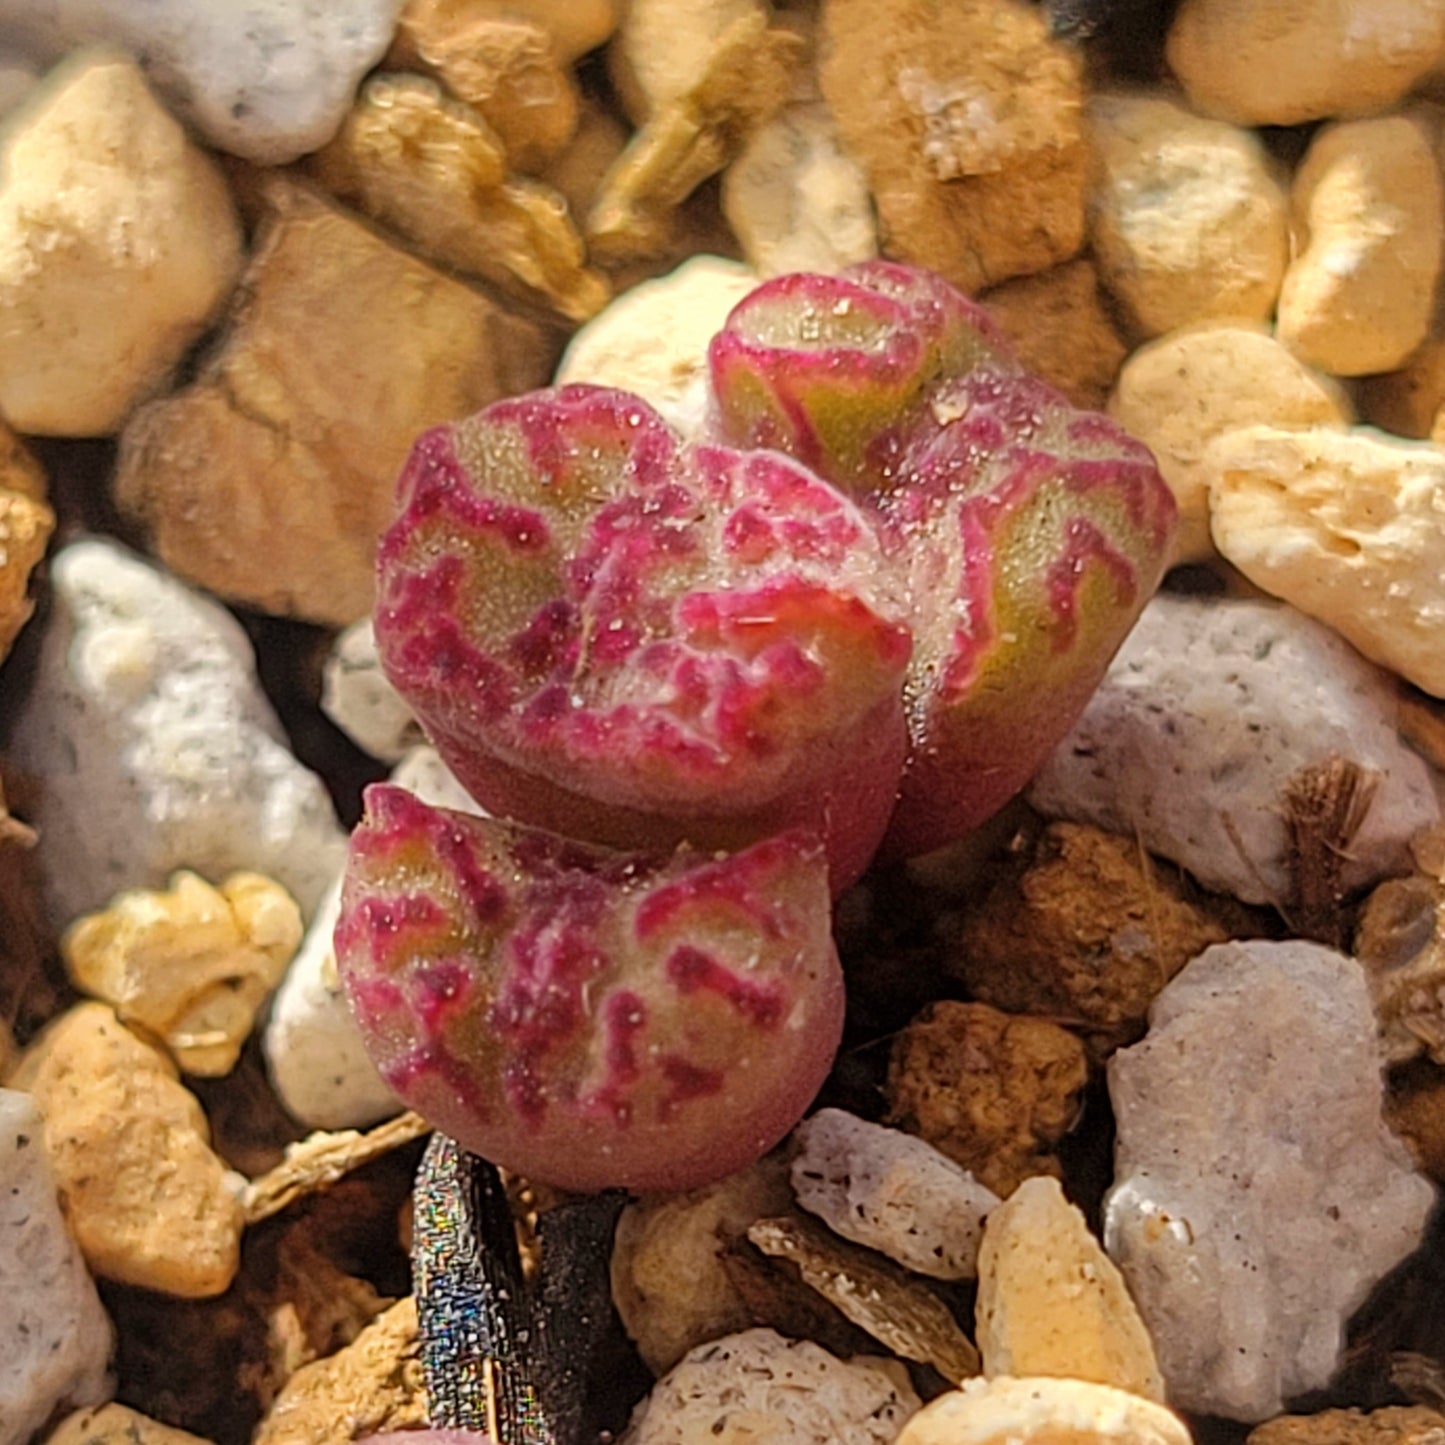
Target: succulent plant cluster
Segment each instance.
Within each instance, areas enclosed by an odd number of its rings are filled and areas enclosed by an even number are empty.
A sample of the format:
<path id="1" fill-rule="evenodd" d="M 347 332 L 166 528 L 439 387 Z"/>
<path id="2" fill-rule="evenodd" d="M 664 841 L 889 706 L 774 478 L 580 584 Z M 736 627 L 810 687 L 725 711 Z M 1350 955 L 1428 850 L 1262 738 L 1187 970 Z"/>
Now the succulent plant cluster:
<path id="1" fill-rule="evenodd" d="M 981 308 L 929 273 L 878 261 L 836 276 L 790 275 L 762 285 L 739 305 L 711 345 L 712 437 L 685 443 L 638 397 L 576 385 L 505 401 L 420 439 L 399 482 L 398 515 L 379 548 L 376 636 L 385 668 L 459 778 L 494 820 L 434 810 L 393 789 L 374 789 L 353 844 L 336 947 L 350 996 L 379 1066 L 398 1092 L 476 1153 L 565 1187 L 684 1187 L 739 1167 L 785 1134 L 824 1079 L 842 1027 L 842 987 L 827 906 L 880 853 L 907 858 L 962 836 L 1017 793 L 1072 723 L 1163 573 L 1175 506 L 1146 449 L 1023 371 Z"/>

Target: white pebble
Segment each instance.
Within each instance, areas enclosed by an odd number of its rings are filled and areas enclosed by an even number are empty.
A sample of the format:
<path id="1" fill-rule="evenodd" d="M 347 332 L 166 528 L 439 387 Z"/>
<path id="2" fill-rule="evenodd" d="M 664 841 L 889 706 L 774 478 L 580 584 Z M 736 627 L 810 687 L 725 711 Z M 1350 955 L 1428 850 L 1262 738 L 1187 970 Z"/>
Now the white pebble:
<path id="1" fill-rule="evenodd" d="M 49 911 L 59 926 L 100 907 L 124 888 L 162 886 L 176 869 L 189 868 L 214 881 L 238 870 L 258 871 L 283 885 L 308 915 L 340 867 L 345 844 L 325 787 L 290 752 L 275 714 L 256 681 L 253 653 L 242 629 L 225 610 L 112 541 L 87 538 L 59 551 L 51 566 L 52 607 L 33 686 L 16 722 L 7 752 L 13 768 L 47 780 L 34 816 Z"/>
<path id="2" fill-rule="evenodd" d="M 410 708 L 385 675 L 378 656 L 372 622 L 367 617 L 346 628 L 336 638 L 324 669 L 322 710 L 361 749 L 383 762 L 396 763 L 424 736 Z"/>
<path id="3" fill-rule="evenodd" d="M 1345 1323 L 1379 1279 L 1419 1244 L 1435 1194 L 1382 1120 L 1383 1089 L 1375 1022 L 1362 970 L 1356 962 L 1314 943 L 1253 941 L 1211 947 L 1185 968 L 1156 999 L 1146 1040 L 1113 1056 L 1107 1072 L 1118 1128 L 1115 1184 L 1105 1206 L 1105 1244 L 1124 1273 L 1154 1340 L 1170 1399 L 1179 1408 L 1254 1422 L 1281 1412 L 1285 1400 L 1325 1385 L 1340 1361 Z"/>
<path id="4" fill-rule="evenodd" d="M 925 1141 L 902 1131 L 868 1122 L 841 1109 L 820 1110 L 794 1132 L 799 1151 L 792 1164 L 791 1179 L 800 1205 L 819 1216 L 840 1235 L 886 1254 L 913 1271 L 940 1279 L 974 1278 L 984 1218 L 1001 1201 L 967 1171 Z"/>
<path id="5" fill-rule="evenodd" d="M 28 1094 L 0 1088 L 0 1293 L 6 1304 L 0 1311 L 0 1445 L 22 1445 L 62 1406 L 75 1407 L 98 1404 L 108 1398 L 113 1386 L 106 1373 L 112 1342 L 111 1327 L 91 1279 L 61 1215 L 42 1140 L 43 1120 Z"/>
<path id="6" fill-rule="evenodd" d="M 1250 902 L 1289 905 L 1295 895 L 1283 793 L 1299 771 L 1338 757 L 1354 761 L 1377 785 L 1342 867 L 1342 883 L 1351 890 L 1408 869 L 1408 840 L 1441 816 L 1427 767 L 1397 736 L 1394 682 L 1327 628 L 1280 604 L 1240 600 L 1197 600 L 1162 595 L 1149 604 L 1078 723 L 1038 775 L 1028 794 L 1033 805 L 1048 818 L 1068 818 L 1138 839 L 1141 847 L 1179 863 L 1206 886 Z"/>

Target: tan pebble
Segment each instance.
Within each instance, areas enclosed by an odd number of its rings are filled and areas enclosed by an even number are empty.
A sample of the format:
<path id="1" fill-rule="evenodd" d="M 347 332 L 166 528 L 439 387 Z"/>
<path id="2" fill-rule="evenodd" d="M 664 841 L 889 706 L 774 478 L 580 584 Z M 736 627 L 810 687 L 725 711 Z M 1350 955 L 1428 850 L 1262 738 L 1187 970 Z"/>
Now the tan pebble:
<path id="1" fill-rule="evenodd" d="M 30 575 L 43 557 L 56 523 L 55 515 L 47 504 L 24 493 L 0 488 L 0 661 L 8 654 L 18 634 L 34 612 L 34 604 L 29 591 Z"/>
<path id="2" fill-rule="evenodd" d="M 1296 254 L 1285 275 L 1278 300 L 1278 338 L 1307 363 L 1337 375 L 1352 376 L 1398 369 L 1427 337 L 1441 265 L 1445 204 L 1439 165 L 1425 127 L 1413 119 L 1397 116 L 1328 126 L 1316 134 L 1294 180 L 1291 197 Z"/>
<path id="3" fill-rule="evenodd" d="M 361 1332 L 354 1342 L 331 1356 L 303 1367 L 290 1377 L 255 1432 L 251 1445 L 346 1445 L 383 1431 L 413 1428 L 426 1424 L 426 1401 L 419 1350 L 416 1301 L 409 1296 L 387 1310 Z"/>
<path id="4" fill-rule="evenodd" d="M 27 1051 L 13 1077 L 12 1086 L 30 1091 L 45 1119 L 45 1144 L 67 1219 L 89 1266 L 100 1276 L 185 1298 L 203 1298 L 223 1293 L 237 1272 L 242 1221 L 241 1202 L 226 1167 L 210 1148 L 207 1123 L 197 1099 L 179 1083 L 169 1059 L 133 1035 L 104 1004 L 82 1002 L 51 1024 Z"/>
<path id="5" fill-rule="evenodd" d="M 408 0 L 398 19 L 396 45 L 465 53 L 469 37 L 499 18 L 516 18 L 532 23 L 546 32 L 560 62 L 569 65 L 610 38 L 618 23 L 619 0 Z"/>
<path id="6" fill-rule="evenodd" d="M 391 55 L 392 63 L 408 69 L 421 69 L 440 78 L 459 101 L 476 108 L 501 139 L 514 169 L 533 174 L 563 151 L 575 132 L 581 102 L 573 76 L 558 55 L 546 28 L 519 15 L 495 12 L 468 15 L 460 25 L 452 18 L 436 23 L 437 4 L 412 7 L 425 18 L 421 22 L 400 28 Z"/>
<path id="7" fill-rule="evenodd" d="M 887 1084 L 888 1120 L 923 1138 L 972 1173 L 983 1184 L 1005 1199 L 1025 1177 L 1060 1173 L 1052 1149 L 1078 1118 L 1079 1094 L 1089 1077 L 1085 1049 L 1071 1033 L 1045 1019 L 1008 1015 L 982 1004 L 941 1001 L 926 1008 L 894 1039 Z"/>
<path id="8" fill-rule="evenodd" d="M 1054 1179 L 1035 1178 L 1025 1181 L 986 1221 L 979 1258 L 979 1287 L 976 1305 L 977 1340 L 985 1376 L 1056 1376 L 1109 1385 L 1162 1403 L 1165 1387 L 1148 1333 L 1120 1273 Z"/>
<path id="9" fill-rule="evenodd" d="M 574 335 L 555 375 L 556 385 L 584 382 L 632 391 L 658 409 L 668 421 L 690 435 L 701 434 L 708 402 L 707 347 L 733 307 L 759 283 L 755 274 L 740 262 L 699 254 L 665 276 L 642 283 L 619 295 L 596 317 Z"/>
<path id="10" fill-rule="evenodd" d="M 941 1395 L 911 1418 L 897 1437 L 896 1445 L 1191 1445 L 1191 1437 L 1182 1420 L 1158 1403 L 1107 1385 L 1077 1380 L 1036 1377 L 998 1377 L 966 1382 L 960 1390 Z"/>
<path id="11" fill-rule="evenodd" d="M 1445 1415 L 1437 1409 L 1416 1405 L 1383 1408 L 1366 1412 L 1358 1409 L 1331 1409 L 1312 1415 L 1284 1415 L 1256 1426 L 1248 1435 L 1245 1445 L 1440 1445 L 1445 1438 Z"/>
<path id="12" fill-rule="evenodd" d="M 192 872 L 173 875 L 166 891 L 135 890 L 119 894 L 106 909 L 76 921 L 61 939 L 61 951 L 71 978 L 80 989 L 113 1005 L 123 1022 L 138 1024 L 161 1039 L 185 1073 L 206 1077 L 223 1076 L 233 1069 L 259 1009 L 279 981 L 299 945 L 303 930 L 298 906 L 279 884 L 255 874 L 233 874 L 217 889 Z"/>
<path id="13" fill-rule="evenodd" d="M 1090 238 L 1102 277 L 1142 335 L 1153 336 L 1202 319 L 1234 319 L 1263 322 L 1271 318 L 1289 254 L 1289 224 L 1285 194 L 1257 136 L 1227 123 L 1201 118 L 1165 96 L 1103 92 L 1091 98 L 1088 115 L 1098 170 L 1090 201 Z"/>
<path id="14" fill-rule="evenodd" d="M 1101 410 L 1128 351 L 1102 295 L 1097 268 L 1091 260 L 1081 257 L 1032 276 L 1018 278 L 985 292 L 981 297 L 1025 366 L 1064 393 L 1078 407 Z"/>
<path id="15" fill-rule="evenodd" d="M 161 1423 L 123 1405 L 112 1403 L 95 1408 L 78 1411 L 68 1416 L 45 1438 L 44 1445 L 207 1445 L 203 1438 Z"/>
<path id="16" fill-rule="evenodd" d="M 1445 696 L 1445 578 L 1439 563 L 1445 552 L 1445 450 L 1427 443 L 1402 442 L 1363 428 L 1348 432 L 1321 430 L 1291 432 L 1260 426 L 1227 433 L 1213 443 L 1205 461 L 1212 473 L 1211 516 L 1214 539 L 1221 554 L 1260 587 L 1331 626 L 1367 656 L 1435 696 Z"/>
<path id="17" fill-rule="evenodd" d="M 788 1210 L 793 1202 L 785 1159 L 773 1155 L 709 1187 L 687 1193 L 646 1198 L 627 1204 L 618 1220 L 611 1260 L 611 1293 L 623 1325 L 653 1374 L 661 1376 L 696 1346 L 754 1324 L 753 1316 L 722 1262 L 722 1251 L 761 1219 Z"/>
<path id="18" fill-rule="evenodd" d="M 1136 841 L 1080 824 L 1054 823 L 1043 834 L 1029 857 L 998 879 L 980 904 L 967 912 L 949 944 L 945 967 L 966 982 L 970 996 L 1008 1012 L 1053 1018 L 1085 1030 L 1102 1051 L 1142 1036 L 1149 1005 L 1164 985 L 1204 948 L 1227 938 L 1221 926 L 1185 900 L 1166 870 L 1157 869 Z"/>
<path id="19" fill-rule="evenodd" d="M 629 0 L 607 57 L 610 74 L 629 118 L 639 127 L 663 108 L 689 94 L 704 77 L 709 59 L 737 23 L 766 21 L 768 8 L 761 0 Z"/>
<path id="20" fill-rule="evenodd" d="M 234 601 L 342 627 L 371 609 L 376 539 L 391 519 L 395 481 L 412 444 L 423 430 L 544 382 L 554 343 L 544 330 L 378 237 L 368 226 L 293 184 L 278 182 L 271 188 L 275 212 L 263 229 L 224 343 L 194 385 L 137 413 L 123 438 L 115 490 L 122 511 L 147 528 L 157 555 L 180 575 Z"/>
<path id="21" fill-rule="evenodd" d="M 1076 254 L 1084 241 L 1088 156 L 1083 126 L 1083 78 L 1078 51 L 1051 36 L 1046 14 L 1021 0 L 962 0 L 942 7 L 933 0 L 905 0 L 885 7 L 874 0 L 827 0 L 823 13 L 824 43 L 820 79 L 845 147 L 863 166 L 876 202 L 885 254 L 936 270 L 970 294 L 1019 274 L 1039 272 Z"/>
<path id="22" fill-rule="evenodd" d="M 0 416 L 0 489 L 19 493 L 39 503 L 46 500 L 48 488 L 45 472 L 39 461 Z"/>
<path id="23" fill-rule="evenodd" d="M 106 435 L 117 431 L 136 403 L 160 389 L 175 366 L 225 302 L 241 269 L 242 241 L 238 219 L 219 170 L 153 97 L 133 60 L 87 52 L 56 68 L 7 134 L 0 150 L 0 410 L 20 432 L 64 436 Z"/>
<path id="24" fill-rule="evenodd" d="M 842 152 L 828 107 L 817 102 L 791 105 L 756 131 L 723 177 L 723 209 L 750 265 L 763 277 L 799 271 L 833 272 L 878 254 L 877 229 L 866 181 L 858 164 Z"/>
<path id="25" fill-rule="evenodd" d="M 1264 330 L 1235 325 L 1212 323 L 1181 330 L 1139 348 L 1122 367 L 1107 409 L 1112 417 L 1151 449 L 1180 509 L 1180 524 L 1175 545 L 1176 561 L 1200 561 L 1216 555 L 1209 520 L 1209 489 L 1212 473 L 1204 461 L 1210 443 L 1226 431 L 1258 423 L 1282 427 L 1342 426 L 1354 419 L 1350 403 L 1341 386 L 1307 367 Z"/>
<path id="26" fill-rule="evenodd" d="M 414 76 L 381 76 L 368 81 L 334 141 L 309 161 L 311 172 L 333 193 L 404 237 L 430 260 L 488 280 L 525 299 L 549 304 L 571 320 L 585 319 L 604 305 L 610 292 L 604 278 L 585 267 L 585 247 L 560 194 L 540 182 L 521 180 L 509 173 L 502 142 L 478 112 L 445 97 L 435 83 Z"/>

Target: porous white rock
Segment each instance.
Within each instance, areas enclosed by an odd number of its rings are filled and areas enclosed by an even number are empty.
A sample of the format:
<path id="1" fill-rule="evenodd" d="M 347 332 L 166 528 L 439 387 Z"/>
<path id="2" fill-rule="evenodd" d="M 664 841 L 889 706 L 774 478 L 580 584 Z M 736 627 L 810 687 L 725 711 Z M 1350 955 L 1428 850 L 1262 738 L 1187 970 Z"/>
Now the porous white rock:
<path id="1" fill-rule="evenodd" d="M 274 998 L 270 1018 L 262 1040 L 270 1079 L 285 1109 L 301 1123 L 316 1129 L 361 1128 L 395 1114 L 404 1107 L 372 1066 L 341 987 L 332 938 L 339 915 L 341 884 L 338 876 L 327 890 L 293 961 Z M 393 771 L 390 779 L 432 805 L 473 812 L 481 811 L 432 748 L 424 744 L 410 750 Z"/>
<path id="2" fill-rule="evenodd" d="M 861 166 L 842 150 L 827 105 L 815 102 L 791 105 L 755 131 L 723 177 L 722 198 L 723 211 L 749 263 L 761 278 L 798 271 L 832 272 L 878 255 L 877 227 L 867 183 Z"/>
<path id="3" fill-rule="evenodd" d="M 1295 253 L 1278 294 L 1278 338 L 1306 362 L 1341 377 L 1386 372 L 1403 365 L 1428 334 L 1445 237 L 1445 191 L 1433 142 L 1423 122 L 1401 115 L 1327 126 L 1316 134 L 1293 182 L 1291 198 Z"/>
<path id="4" fill-rule="evenodd" d="M 409 749 L 422 742 L 423 735 L 412 711 L 381 669 L 371 618 L 365 618 L 344 629 L 336 639 L 324 668 L 322 709 L 350 739 L 371 756 L 389 763 L 399 762 Z"/>
<path id="5" fill-rule="evenodd" d="M 1152 1335 L 1171 1400 L 1181 1408 L 1254 1422 L 1279 1413 L 1287 1399 L 1324 1385 L 1340 1361 L 1344 1323 L 1379 1278 L 1419 1244 L 1435 1193 L 1386 1126 L 1375 1021 L 1362 969 L 1356 962 L 1319 945 L 1296 941 L 1217 944 L 1192 961 L 1156 998 L 1146 1040 L 1113 1056 L 1107 1072 L 1118 1128 L 1115 1183 L 1105 1205 L 1105 1244 L 1123 1271 Z"/>
<path id="6" fill-rule="evenodd" d="M 0 1445 L 22 1445 L 62 1406 L 95 1405 L 108 1398 L 112 1386 L 106 1372 L 112 1344 L 111 1327 L 92 1280 L 64 1223 L 42 1141 L 43 1121 L 28 1093 L 0 1088 L 0 1293 L 6 1304 L 0 1311 Z"/>
<path id="7" fill-rule="evenodd" d="M 255 676 L 253 652 L 242 628 L 225 610 L 109 539 L 77 540 L 56 554 L 50 568 L 52 605 L 33 686 L 13 725 L 6 755 L 14 769 L 45 781 L 30 821 L 38 827 L 47 906 L 61 927 L 102 905 L 124 888 L 162 886 L 173 872 L 186 867 L 216 881 L 239 869 L 262 873 L 284 886 L 307 915 L 340 867 L 346 844 L 322 781 L 295 759 Z"/>
<path id="8" fill-rule="evenodd" d="M 1289 431 L 1258 425 L 1224 434 L 1208 448 L 1211 526 L 1219 551 L 1260 587 L 1330 625 L 1365 654 L 1435 696 L 1445 697 L 1445 450 L 1430 443 L 1404 442 L 1369 429 Z"/>
<path id="9" fill-rule="evenodd" d="M 707 346 L 734 306 L 758 284 L 758 276 L 745 264 L 712 255 L 696 255 L 664 276 L 638 284 L 620 295 L 574 335 L 557 369 L 556 384 L 586 382 L 625 389 L 639 395 L 688 437 L 699 435 L 706 420 L 710 394 L 706 360 Z"/>
<path id="10" fill-rule="evenodd" d="M 1089 202 L 1091 242 L 1102 279 L 1123 304 L 1140 332 L 1153 336 L 1202 319 L 1238 319 L 1263 322 L 1271 317 L 1289 254 L 1288 213 L 1284 191 L 1257 135 L 1224 122 L 1201 118 L 1167 96 L 1105 92 L 1090 100 L 1089 117 L 1098 173 Z"/>
<path id="11" fill-rule="evenodd" d="M 1250 902 L 1289 906 L 1295 897 L 1284 793 L 1297 774 L 1337 757 L 1355 762 L 1376 785 L 1342 865 L 1341 884 L 1349 890 L 1408 869 L 1408 840 L 1441 816 L 1428 768 L 1397 736 L 1394 682 L 1327 628 L 1284 605 L 1240 599 L 1193 599 L 1162 595 L 1150 602 L 1076 726 L 1043 768 L 1029 790 L 1029 800 L 1045 817 L 1073 819 L 1137 839 L 1143 848 L 1178 862 L 1206 886 Z"/>
<path id="12" fill-rule="evenodd" d="M 284 164 L 325 144 L 339 127 L 362 76 L 378 62 L 389 44 L 403 0 L 209 0 L 203 5 L 181 0 L 0 0 L 0 28 L 40 55 L 53 56 L 94 41 L 115 45 L 137 56 L 160 93 L 213 146 L 262 164 Z"/>
<path id="13" fill-rule="evenodd" d="M 897 1129 L 871 1123 L 843 1110 L 827 1107 L 812 1116 L 795 1130 L 796 1153 L 790 1173 L 798 1202 L 845 1237 L 886 1254 L 917 1273 L 945 1280 L 974 1277 L 984 1218 L 1000 1204 L 999 1197 L 926 1141 Z"/>
<path id="14" fill-rule="evenodd" d="M 54 71 L 11 121 L 0 144 L 0 409 L 19 432 L 84 437 L 114 433 L 137 403 L 158 389 L 224 303 L 241 271 L 241 226 L 220 170 L 150 92 L 138 67 L 125 55 L 83 53 Z"/>

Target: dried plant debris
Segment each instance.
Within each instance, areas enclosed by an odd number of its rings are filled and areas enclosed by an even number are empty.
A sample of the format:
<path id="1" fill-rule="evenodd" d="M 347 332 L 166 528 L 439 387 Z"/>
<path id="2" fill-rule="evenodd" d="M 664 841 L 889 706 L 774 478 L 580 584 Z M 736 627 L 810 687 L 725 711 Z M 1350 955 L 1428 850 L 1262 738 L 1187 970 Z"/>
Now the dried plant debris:
<path id="1" fill-rule="evenodd" d="M 759 1221 L 748 1230 L 748 1239 L 765 1254 L 795 1266 L 802 1280 L 837 1307 L 846 1317 L 899 1356 L 932 1366 L 946 1379 L 956 1384 L 979 1373 L 979 1355 L 944 1302 L 922 1283 L 874 1253 L 843 1242 L 821 1226 L 798 1214 Z"/>
<path id="2" fill-rule="evenodd" d="M 280 1212 L 301 1197 L 329 1188 L 350 1172 L 403 1145 L 426 1136 L 432 1127 L 410 1110 L 364 1133 L 353 1130 L 314 1133 L 287 1148 L 283 1162 L 248 1185 L 242 1198 L 246 1224 L 253 1225 Z"/>
<path id="3" fill-rule="evenodd" d="M 1336 756 L 1302 769 L 1287 782 L 1282 794 L 1290 840 L 1288 860 L 1294 883 L 1294 898 L 1288 919 L 1301 936 L 1339 948 L 1345 947 L 1348 923 L 1343 907 L 1346 892 L 1342 881 L 1350 850 L 1371 806 L 1380 779 L 1349 759 Z"/>

